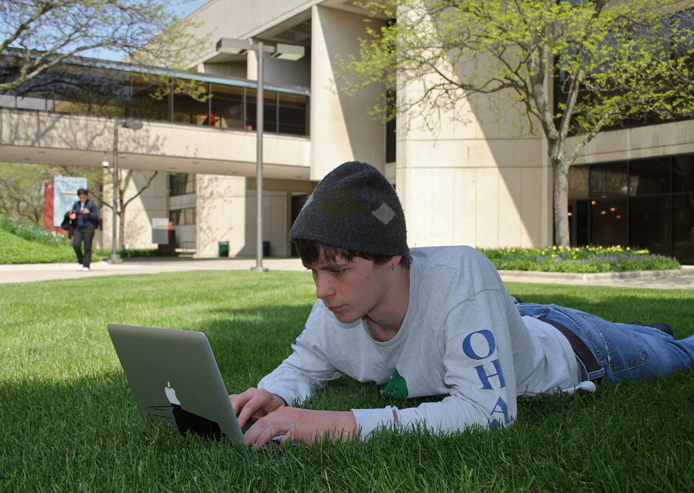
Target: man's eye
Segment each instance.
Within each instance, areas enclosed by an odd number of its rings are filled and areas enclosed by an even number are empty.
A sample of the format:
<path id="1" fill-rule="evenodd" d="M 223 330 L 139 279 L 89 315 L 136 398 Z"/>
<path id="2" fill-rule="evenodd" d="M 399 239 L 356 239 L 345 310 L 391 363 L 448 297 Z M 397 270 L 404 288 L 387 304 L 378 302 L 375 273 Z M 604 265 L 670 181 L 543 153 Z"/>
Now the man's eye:
<path id="1" fill-rule="evenodd" d="M 341 275 L 346 271 L 343 269 L 336 269 L 332 271 L 334 272 L 333 273 L 337 275 Z"/>

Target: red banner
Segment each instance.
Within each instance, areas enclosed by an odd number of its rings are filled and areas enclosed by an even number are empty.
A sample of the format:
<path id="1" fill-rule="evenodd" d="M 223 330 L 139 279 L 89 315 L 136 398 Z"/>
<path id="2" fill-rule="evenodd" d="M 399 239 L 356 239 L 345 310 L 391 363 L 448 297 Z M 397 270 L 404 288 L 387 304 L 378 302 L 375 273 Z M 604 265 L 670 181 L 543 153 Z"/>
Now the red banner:
<path id="1" fill-rule="evenodd" d="M 54 221 L 54 186 L 52 182 L 46 182 L 44 185 L 44 226 L 50 230 L 58 233 L 67 234 L 67 232 L 63 230 L 58 227 L 53 227 Z"/>

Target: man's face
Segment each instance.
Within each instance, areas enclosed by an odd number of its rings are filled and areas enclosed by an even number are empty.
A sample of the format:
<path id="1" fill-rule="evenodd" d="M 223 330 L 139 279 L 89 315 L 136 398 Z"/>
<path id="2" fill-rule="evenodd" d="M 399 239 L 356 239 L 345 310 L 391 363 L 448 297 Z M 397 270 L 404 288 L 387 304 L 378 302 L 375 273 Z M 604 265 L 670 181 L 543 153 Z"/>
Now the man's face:
<path id="1" fill-rule="evenodd" d="M 339 322 L 349 323 L 359 320 L 383 307 L 387 299 L 388 289 L 388 283 L 386 277 L 388 265 L 377 265 L 372 261 L 357 257 L 350 262 L 339 257 L 333 262 L 326 262 L 322 257 L 316 264 L 306 265 L 312 272 L 314 282 L 316 286 L 316 295 L 334 315 Z"/>
<path id="2" fill-rule="evenodd" d="M 80 202 L 83 203 L 87 201 L 88 196 L 84 194 L 79 194 L 81 195 L 78 195 Z"/>

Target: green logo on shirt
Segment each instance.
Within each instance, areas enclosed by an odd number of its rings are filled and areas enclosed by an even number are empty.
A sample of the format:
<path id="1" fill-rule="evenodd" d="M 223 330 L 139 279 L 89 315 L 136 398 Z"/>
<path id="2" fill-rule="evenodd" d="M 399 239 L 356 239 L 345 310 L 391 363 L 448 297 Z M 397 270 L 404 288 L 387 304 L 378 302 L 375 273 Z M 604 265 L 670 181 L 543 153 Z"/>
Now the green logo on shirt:
<path id="1" fill-rule="evenodd" d="M 395 398 L 402 399 L 406 399 L 408 395 L 408 391 L 407 384 L 405 380 L 398 372 L 396 367 L 389 381 L 381 390 L 382 395 Z"/>

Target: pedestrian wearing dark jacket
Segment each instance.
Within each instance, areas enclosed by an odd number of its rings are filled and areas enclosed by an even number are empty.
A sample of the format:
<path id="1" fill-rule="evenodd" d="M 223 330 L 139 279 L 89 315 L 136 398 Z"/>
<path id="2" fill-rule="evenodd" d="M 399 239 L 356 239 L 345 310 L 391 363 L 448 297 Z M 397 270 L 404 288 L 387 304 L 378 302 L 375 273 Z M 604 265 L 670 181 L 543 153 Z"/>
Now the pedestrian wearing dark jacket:
<path id="1" fill-rule="evenodd" d="M 73 245 L 78 261 L 78 265 L 77 270 L 84 270 L 89 271 L 90 267 L 92 251 L 92 244 L 96 229 L 99 224 L 99 219 L 98 210 L 95 203 L 88 199 L 88 193 L 86 189 L 78 189 L 79 200 L 74 205 L 68 216 L 74 226 L 73 239 Z M 82 250 L 82 243 L 84 243 L 84 253 Z"/>

